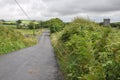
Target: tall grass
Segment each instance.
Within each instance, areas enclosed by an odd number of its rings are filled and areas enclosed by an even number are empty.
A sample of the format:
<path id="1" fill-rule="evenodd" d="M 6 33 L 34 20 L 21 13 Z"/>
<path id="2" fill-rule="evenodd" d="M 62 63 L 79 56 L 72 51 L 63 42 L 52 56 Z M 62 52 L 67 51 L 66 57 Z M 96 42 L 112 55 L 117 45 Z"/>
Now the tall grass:
<path id="1" fill-rule="evenodd" d="M 34 39 L 30 40 L 32 39 L 28 39 L 24 37 L 21 33 L 16 31 L 9 27 L 6 27 L 0 26 L 0 55 L 3 54 L 17 50 L 23 48 L 34 45 L 35 43 L 36 45 L 36 40 Z"/>

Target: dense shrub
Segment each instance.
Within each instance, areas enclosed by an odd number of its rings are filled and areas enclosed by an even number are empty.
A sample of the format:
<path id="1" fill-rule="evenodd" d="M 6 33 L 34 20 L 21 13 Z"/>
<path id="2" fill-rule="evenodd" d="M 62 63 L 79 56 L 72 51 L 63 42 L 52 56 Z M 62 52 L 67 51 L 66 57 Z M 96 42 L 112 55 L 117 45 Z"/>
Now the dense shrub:
<path id="1" fill-rule="evenodd" d="M 64 22 L 58 18 L 54 18 L 50 20 L 47 22 L 47 24 L 50 28 L 51 33 L 54 33 L 60 31 L 64 28 Z"/>
<path id="2" fill-rule="evenodd" d="M 80 18 L 77 18 L 75 19 L 61 31 L 52 35 L 52 41 L 59 60 L 59 63 L 60 65 L 66 80 L 119 80 L 120 78 L 120 72 L 119 74 L 120 66 L 120 35 L 120 31 L 116 29 L 112 29 L 109 27 L 104 27 L 100 26 L 94 22 L 92 22 L 88 20 Z"/>

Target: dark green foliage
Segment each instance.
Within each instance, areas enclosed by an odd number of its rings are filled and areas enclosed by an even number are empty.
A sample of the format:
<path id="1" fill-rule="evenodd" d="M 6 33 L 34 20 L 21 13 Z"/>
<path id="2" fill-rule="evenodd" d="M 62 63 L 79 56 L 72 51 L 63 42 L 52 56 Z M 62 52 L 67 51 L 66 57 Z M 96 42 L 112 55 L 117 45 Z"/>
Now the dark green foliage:
<path id="1" fill-rule="evenodd" d="M 43 28 L 49 28 L 50 26 L 48 25 L 50 25 L 49 21 L 41 21 L 40 23 L 40 27 Z"/>
<path id="2" fill-rule="evenodd" d="M 29 29 L 39 29 L 40 28 L 39 24 L 35 24 L 34 22 L 30 22 L 28 26 Z"/>
<path id="3" fill-rule="evenodd" d="M 112 61 L 114 62 L 109 63 L 105 66 L 106 72 L 106 80 L 119 80 L 120 74 L 120 72 L 117 70 L 120 70 L 120 63 L 116 62 Z"/>
<path id="4" fill-rule="evenodd" d="M 119 22 L 117 23 L 111 23 L 111 27 L 115 28 L 119 28 L 120 30 L 120 23 Z"/>
<path id="5" fill-rule="evenodd" d="M 48 21 L 48 25 L 50 28 L 51 33 L 57 32 L 62 30 L 64 27 L 64 22 L 58 18 L 54 18 Z"/>
<path id="6" fill-rule="evenodd" d="M 29 29 L 34 29 L 35 26 L 33 22 L 30 22 L 28 26 Z"/>
<path id="7" fill-rule="evenodd" d="M 65 42 L 69 40 L 70 37 L 74 34 L 79 34 L 80 30 L 80 27 L 78 26 L 72 27 L 73 25 L 77 25 L 75 24 L 69 24 L 71 25 L 67 25 L 66 28 L 65 28 L 61 38 L 61 40 Z"/>
<path id="8" fill-rule="evenodd" d="M 17 29 L 21 29 L 21 25 L 19 25 L 23 22 L 20 20 L 18 20 L 16 21 Z"/>
<path id="9" fill-rule="evenodd" d="M 3 22 L 3 25 L 16 25 L 16 23 L 13 23 Z"/>
<path id="10" fill-rule="evenodd" d="M 60 31 L 64 28 L 65 25 L 63 21 L 58 18 L 54 18 L 46 21 L 41 21 L 40 23 L 40 27 L 43 28 L 50 28 L 51 33 L 54 33 Z"/>

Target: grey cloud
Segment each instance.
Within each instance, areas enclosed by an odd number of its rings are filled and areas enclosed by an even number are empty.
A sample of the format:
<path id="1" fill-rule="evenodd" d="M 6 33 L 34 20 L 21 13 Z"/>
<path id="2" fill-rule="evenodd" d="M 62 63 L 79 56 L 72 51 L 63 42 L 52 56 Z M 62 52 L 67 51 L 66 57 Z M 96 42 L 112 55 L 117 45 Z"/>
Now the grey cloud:
<path id="1" fill-rule="evenodd" d="M 0 0 L 0 8 L 7 7 L 5 8 L 9 7 L 8 8 L 13 6 L 16 7 L 16 3 L 15 0 Z M 30 2 L 30 0 L 16 0 L 20 3 L 18 4 L 26 5 L 24 4 L 29 4 Z"/>
<path id="2" fill-rule="evenodd" d="M 82 15 L 82 16 L 86 15 L 90 15 L 92 19 L 97 17 L 100 18 L 96 20 L 98 20 L 102 18 L 103 17 L 108 16 L 106 17 L 113 16 L 111 17 L 120 16 L 120 0 L 17 0 L 19 3 L 30 16 L 31 18 L 36 19 L 45 19 L 49 18 L 48 19 L 52 17 L 59 17 L 66 20 L 71 19 L 71 17 Z M 5 17 L 11 19 L 25 18 L 26 19 L 25 15 L 23 13 L 17 5 L 14 0 L 0 0 L 0 18 L 4 18 Z M 15 17 L 10 17 L 13 16 Z M 117 19 L 118 21 L 118 18 Z"/>
<path id="3" fill-rule="evenodd" d="M 51 0 L 47 3 L 47 0 L 42 0 L 45 1 L 46 1 L 47 5 L 48 3 L 49 11 L 53 13 L 53 12 L 57 12 L 62 15 L 69 15 L 74 14 L 87 12 L 96 13 L 100 13 L 107 12 L 116 11 L 120 10 L 120 5 L 119 7 L 120 3 L 120 0 L 99 0 L 101 1 L 95 0 L 74 0 L 64 1 L 66 0 L 57 1 Z M 52 2 L 50 4 L 50 1 L 54 1 Z"/>

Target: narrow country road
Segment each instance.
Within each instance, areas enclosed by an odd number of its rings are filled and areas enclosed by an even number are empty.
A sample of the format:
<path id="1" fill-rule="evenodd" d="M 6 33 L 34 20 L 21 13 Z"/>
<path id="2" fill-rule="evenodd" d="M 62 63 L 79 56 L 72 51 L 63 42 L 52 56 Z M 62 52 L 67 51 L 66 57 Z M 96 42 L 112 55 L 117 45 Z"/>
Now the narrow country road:
<path id="1" fill-rule="evenodd" d="M 39 41 L 37 45 L 35 46 L 24 49 L 14 52 L 4 55 L 1 55 L 0 58 L 0 80 L 63 80 L 59 71 L 57 63 L 52 46 L 51 45 L 49 34 L 50 36 L 50 34 L 48 30 L 47 30 L 44 32 L 43 33 L 39 39 Z"/>

